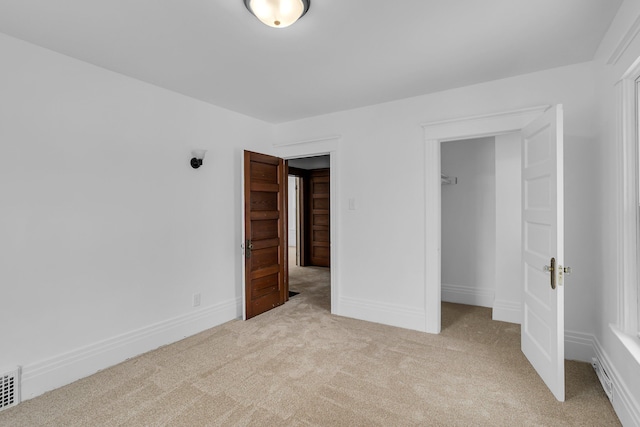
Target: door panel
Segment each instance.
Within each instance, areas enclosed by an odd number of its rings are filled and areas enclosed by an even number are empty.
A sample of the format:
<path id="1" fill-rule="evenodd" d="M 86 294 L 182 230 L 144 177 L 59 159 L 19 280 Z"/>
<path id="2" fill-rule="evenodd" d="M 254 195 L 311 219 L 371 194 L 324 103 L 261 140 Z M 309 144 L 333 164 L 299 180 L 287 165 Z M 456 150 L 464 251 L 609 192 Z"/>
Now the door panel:
<path id="1" fill-rule="evenodd" d="M 286 299 L 286 174 L 283 160 L 275 157 L 244 151 L 244 164 L 245 236 L 246 240 L 245 245 L 245 318 L 248 319 L 271 309 L 284 303 Z"/>
<path id="2" fill-rule="evenodd" d="M 523 319 L 521 335 L 521 347 L 524 354 L 558 400 L 564 402 L 565 394 L 564 371 L 564 292 L 562 267 L 564 263 L 563 200 L 563 107 L 559 105 L 548 110 L 539 118 L 522 130 L 522 204 L 523 220 L 522 231 L 524 290 L 523 303 Z M 555 258 L 556 267 L 553 272 L 545 270 L 545 266 L 549 266 L 551 257 Z M 551 274 L 557 283 L 554 290 L 551 285 Z"/>
<path id="3" fill-rule="evenodd" d="M 330 186 L 329 169 L 312 170 L 309 177 L 310 233 L 309 231 L 310 249 L 310 257 L 311 265 L 317 266 L 330 267 L 330 225 L 329 221 L 330 211 Z"/>

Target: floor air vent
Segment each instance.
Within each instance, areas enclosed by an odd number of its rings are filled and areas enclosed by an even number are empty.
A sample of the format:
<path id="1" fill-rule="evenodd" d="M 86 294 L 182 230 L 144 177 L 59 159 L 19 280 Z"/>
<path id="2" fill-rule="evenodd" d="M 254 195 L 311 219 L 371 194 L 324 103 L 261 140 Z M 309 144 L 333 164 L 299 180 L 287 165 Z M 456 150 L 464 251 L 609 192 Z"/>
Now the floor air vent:
<path id="1" fill-rule="evenodd" d="M 613 401 L 613 387 L 612 382 L 609 376 L 598 358 L 592 358 L 592 365 L 598 377 L 607 396 L 612 403 Z"/>
<path id="2" fill-rule="evenodd" d="M 18 368 L 12 371 L 4 373 L 0 373 L 0 411 L 16 405 L 20 402 L 20 369 Z"/>

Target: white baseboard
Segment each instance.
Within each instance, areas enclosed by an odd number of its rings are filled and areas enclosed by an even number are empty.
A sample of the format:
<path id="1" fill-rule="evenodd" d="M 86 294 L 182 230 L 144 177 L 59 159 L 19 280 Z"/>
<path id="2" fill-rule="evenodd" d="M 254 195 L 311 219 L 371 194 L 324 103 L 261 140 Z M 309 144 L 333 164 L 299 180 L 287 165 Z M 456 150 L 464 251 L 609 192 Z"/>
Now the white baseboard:
<path id="1" fill-rule="evenodd" d="M 520 324 L 522 323 L 522 305 L 520 302 L 516 302 L 504 300 L 495 300 L 493 305 L 492 316 L 493 320 L 506 322 Z"/>
<path id="2" fill-rule="evenodd" d="M 618 372 L 614 367 L 610 359 L 599 342 L 596 337 L 593 337 L 594 350 L 597 357 L 612 381 L 613 387 L 613 395 L 612 404 L 617 415 L 623 426 L 640 426 L 640 406 Z M 626 379 L 633 381 L 636 379 Z"/>
<path id="3" fill-rule="evenodd" d="M 594 335 L 579 332 L 571 331 L 565 329 L 565 359 L 570 360 L 575 360 L 590 363 L 595 355 L 595 339 Z"/>
<path id="4" fill-rule="evenodd" d="M 386 304 L 375 301 L 365 301 L 361 299 L 357 299 L 345 297 L 340 297 L 339 302 L 339 309 L 336 314 L 347 317 L 409 329 L 421 331 L 425 331 L 426 323 L 426 317 L 423 309 L 398 305 Z"/>
<path id="5" fill-rule="evenodd" d="M 22 366 L 22 401 L 27 400 L 42 394 L 47 391 L 55 389 L 146 352 L 182 339 L 241 316 L 241 300 L 237 298 L 183 315 L 116 336 L 42 361 Z"/>
<path id="6" fill-rule="evenodd" d="M 491 289 L 487 289 L 465 286 L 446 284 L 441 284 L 441 300 L 446 302 L 487 307 L 492 307 L 494 302 L 494 291 Z"/>

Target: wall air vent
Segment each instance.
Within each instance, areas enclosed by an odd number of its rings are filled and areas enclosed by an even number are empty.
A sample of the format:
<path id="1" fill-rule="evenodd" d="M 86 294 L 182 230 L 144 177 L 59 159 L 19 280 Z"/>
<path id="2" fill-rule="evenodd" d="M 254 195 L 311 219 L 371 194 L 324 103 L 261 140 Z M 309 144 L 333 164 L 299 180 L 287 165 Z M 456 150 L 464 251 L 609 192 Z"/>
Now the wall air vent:
<path id="1" fill-rule="evenodd" d="M 15 370 L 3 373 L 0 373 L 0 411 L 16 405 L 20 402 L 20 368 L 16 368 Z"/>
<path id="2" fill-rule="evenodd" d="M 613 403 L 613 385 L 611 380 L 609 376 L 603 366 L 601 362 L 598 358 L 592 358 L 592 365 L 596 373 L 609 400 Z"/>

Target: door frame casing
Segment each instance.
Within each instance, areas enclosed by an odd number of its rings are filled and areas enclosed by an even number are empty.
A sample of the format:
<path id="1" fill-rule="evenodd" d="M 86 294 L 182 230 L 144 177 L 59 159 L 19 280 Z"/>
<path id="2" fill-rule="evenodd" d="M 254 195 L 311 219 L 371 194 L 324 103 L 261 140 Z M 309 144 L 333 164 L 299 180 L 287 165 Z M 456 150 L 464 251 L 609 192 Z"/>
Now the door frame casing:
<path id="1" fill-rule="evenodd" d="M 339 142 L 343 136 L 335 135 L 315 139 L 281 143 L 277 143 L 273 145 L 275 155 L 286 160 L 298 158 L 325 155 L 330 155 L 330 267 L 330 274 L 331 314 L 340 314 L 339 304 L 340 286 L 338 279 L 339 263 L 339 225 L 338 219 L 339 205 L 338 189 L 339 177 Z"/>
<path id="2" fill-rule="evenodd" d="M 425 332 L 438 334 L 441 330 L 441 151 L 441 142 L 477 138 L 521 131 L 526 126 L 548 109 L 550 105 L 541 106 L 492 114 L 481 115 L 427 123 L 422 124 L 425 145 L 424 158 L 425 223 L 424 307 L 425 319 Z"/>

